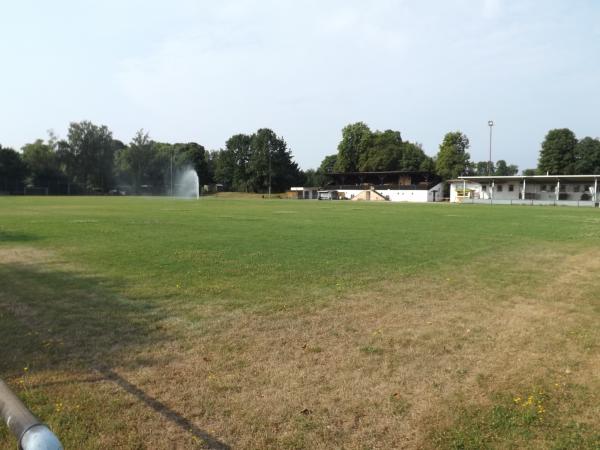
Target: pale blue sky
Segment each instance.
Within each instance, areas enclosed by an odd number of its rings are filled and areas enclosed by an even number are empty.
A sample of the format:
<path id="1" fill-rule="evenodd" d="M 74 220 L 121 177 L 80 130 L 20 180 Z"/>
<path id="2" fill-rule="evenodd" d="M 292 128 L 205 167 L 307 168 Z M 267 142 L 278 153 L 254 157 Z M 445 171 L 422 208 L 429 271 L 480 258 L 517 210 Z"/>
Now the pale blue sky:
<path id="1" fill-rule="evenodd" d="M 422 143 L 427 154 L 434 155 L 445 132 L 459 129 L 470 137 L 472 159 L 487 160 L 489 119 L 494 119 L 494 159 L 505 159 L 525 169 L 536 165 L 540 142 L 549 128 L 570 127 L 579 137 L 600 135 L 600 3 L 593 0 L 534 1 L 530 0 L 332 0 L 281 1 L 106 0 L 2 1 L 0 8 L 0 143 L 18 148 L 52 130 L 64 138 L 69 122 L 87 119 L 110 127 L 115 137 L 128 143 L 136 130 L 143 127 L 157 140 L 171 142 L 196 141 L 211 149 L 222 147 L 229 135 L 270 127 L 286 139 L 302 168 L 316 167 L 324 156 L 335 152 L 343 125 L 362 120 L 373 129 L 398 128 L 405 139 Z"/>

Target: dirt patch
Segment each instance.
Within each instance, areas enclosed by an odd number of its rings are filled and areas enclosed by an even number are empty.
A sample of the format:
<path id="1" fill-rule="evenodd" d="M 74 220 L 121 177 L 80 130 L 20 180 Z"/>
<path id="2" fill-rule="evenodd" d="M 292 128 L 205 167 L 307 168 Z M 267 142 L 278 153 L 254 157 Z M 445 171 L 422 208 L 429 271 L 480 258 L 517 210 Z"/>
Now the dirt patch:
<path id="1" fill-rule="evenodd" d="M 49 251 L 28 247 L 0 247 L 0 264 L 39 264 L 48 261 L 54 257 L 54 254 Z"/>

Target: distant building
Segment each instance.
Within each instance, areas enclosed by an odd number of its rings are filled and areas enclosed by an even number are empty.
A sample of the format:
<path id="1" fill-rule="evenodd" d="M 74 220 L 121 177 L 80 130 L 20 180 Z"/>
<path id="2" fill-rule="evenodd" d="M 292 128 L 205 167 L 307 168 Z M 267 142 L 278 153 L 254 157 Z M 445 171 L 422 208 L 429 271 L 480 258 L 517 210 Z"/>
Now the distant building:
<path id="1" fill-rule="evenodd" d="M 319 188 L 313 187 L 292 187 L 290 192 L 295 192 L 298 199 L 327 199 L 406 202 L 435 202 L 443 200 L 443 183 L 441 179 L 430 172 L 406 171 L 375 171 L 371 172 L 348 172 L 327 174 L 331 177 L 331 182 L 327 185 Z"/>
<path id="2" fill-rule="evenodd" d="M 292 187 L 288 193 L 288 198 L 309 200 L 312 199 L 318 199 L 318 193 L 320 189 L 319 187 Z"/>
<path id="3" fill-rule="evenodd" d="M 537 175 L 535 176 L 466 176 L 450 181 L 450 201 L 462 203 L 535 204 L 541 205 L 550 204 L 580 206 L 597 206 L 598 200 L 598 181 L 600 175 Z"/>

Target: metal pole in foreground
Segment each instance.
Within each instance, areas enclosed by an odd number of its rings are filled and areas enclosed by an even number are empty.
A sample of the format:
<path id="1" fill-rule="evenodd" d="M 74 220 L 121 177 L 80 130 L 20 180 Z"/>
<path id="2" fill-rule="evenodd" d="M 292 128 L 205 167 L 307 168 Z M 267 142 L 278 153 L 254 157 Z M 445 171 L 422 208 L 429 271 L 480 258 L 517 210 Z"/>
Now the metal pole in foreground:
<path id="1" fill-rule="evenodd" d="M 488 175 L 491 176 L 492 174 L 492 129 L 495 123 L 491 120 L 488 121 L 488 126 L 490 127 L 489 148 L 488 172 Z"/>
<path id="2" fill-rule="evenodd" d="M 21 401 L 1 379 L 0 382 L 0 416 L 7 425 L 9 429 L 18 441 L 19 449 L 26 450 L 63 450 L 61 443 L 51 430 L 34 416 Z"/>

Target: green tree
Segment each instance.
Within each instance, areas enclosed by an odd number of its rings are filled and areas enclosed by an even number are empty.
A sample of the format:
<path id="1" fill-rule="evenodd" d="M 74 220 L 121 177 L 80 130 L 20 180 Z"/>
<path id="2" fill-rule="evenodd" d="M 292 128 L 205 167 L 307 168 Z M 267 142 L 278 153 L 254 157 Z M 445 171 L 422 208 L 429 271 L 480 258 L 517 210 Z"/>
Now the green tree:
<path id="1" fill-rule="evenodd" d="M 27 167 L 20 153 L 11 148 L 3 147 L 0 144 L 0 191 L 13 192 L 19 190 L 22 186 L 28 173 Z"/>
<path id="2" fill-rule="evenodd" d="M 419 143 L 403 142 L 400 131 L 390 130 L 372 132 L 363 122 L 347 125 L 342 131 L 342 139 L 338 147 L 338 152 L 334 161 L 334 171 L 348 172 L 355 171 L 391 171 L 395 170 L 412 171 L 434 171 L 434 164 L 433 159 L 426 155 Z M 326 161 L 328 168 L 331 161 L 330 159 Z"/>
<path id="3" fill-rule="evenodd" d="M 323 175 L 318 170 L 312 169 L 306 169 L 302 174 L 303 176 L 302 185 L 310 187 L 320 187 L 323 183 Z"/>
<path id="4" fill-rule="evenodd" d="M 175 144 L 177 167 L 179 170 L 185 166 L 191 166 L 197 173 L 201 185 L 208 184 L 212 182 L 213 175 L 209 163 L 209 154 L 202 145 L 194 142 L 183 144 Z"/>
<path id="5" fill-rule="evenodd" d="M 176 162 L 174 157 L 173 180 L 171 177 L 171 161 L 175 154 L 174 144 L 157 142 L 152 140 L 151 143 L 152 150 L 150 159 L 145 171 L 145 183 L 152 186 L 154 191 L 158 193 L 171 193 L 171 183 L 175 178 L 177 170 Z"/>
<path id="6" fill-rule="evenodd" d="M 538 168 L 541 173 L 560 174 L 574 174 L 576 171 L 576 154 L 575 150 L 578 142 L 574 133 L 570 129 L 558 129 L 550 130 L 546 136 L 541 149 L 538 162 Z"/>
<path id="7" fill-rule="evenodd" d="M 338 146 L 338 150 L 337 159 L 335 165 L 335 171 L 342 172 L 351 172 L 359 170 L 359 164 L 362 156 L 368 149 L 371 145 L 372 135 L 370 128 L 363 122 L 359 122 L 345 126 L 342 131 L 342 139 Z"/>
<path id="8" fill-rule="evenodd" d="M 472 170 L 474 174 L 475 175 L 480 176 L 484 176 L 493 175 L 494 173 L 495 168 L 493 164 L 492 163 L 491 165 L 489 161 L 480 161 L 473 164 Z M 490 174 L 490 170 L 491 168 L 491 172 Z"/>
<path id="9" fill-rule="evenodd" d="M 124 148 L 118 152 L 118 159 L 117 163 L 121 171 L 127 175 L 135 193 L 140 193 L 142 185 L 146 183 L 147 179 L 147 174 L 155 155 L 154 144 L 150 139 L 149 134 L 140 129 L 132 139 L 128 147 Z"/>
<path id="10" fill-rule="evenodd" d="M 532 176 L 536 175 L 537 171 L 536 169 L 531 169 L 532 168 L 528 169 L 524 169 L 523 171 L 523 175 L 526 176 Z"/>
<path id="11" fill-rule="evenodd" d="M 369 135 L 362 140 L 360 149 L 357 171 L 379 171 L 394 170 L 400 166 L 403 156 L 403 142 L 399 131 L 385 130 L 384 132 L 376 131 L 372 134 L 369 130 Z"/>
<path id="12" fill-rule="evenodd" d="M 226 149 L 221 149 L 215 152 L 214 152 L 212 157 L 214 169 L 214 179 L 216 183 L 222 184 L 225 189 L 228 190 L 233 189 L 234 175 L 236 167 L 233 152 Z"/>
<path id="13" fill-rule="evenodd" d="M 260 129 L 252 135 L 251 144 L 251 157 L 248 164 L 249 172 L 249 184 L 252 190 L 256 192 L 266 192 L 271 184 L 272 191 L 280 192 L 286 189 L 302 180 L 302 176 L 297 164 L 293 161 L 291 152 L 288 150 L 286 142 L 275 134 L 271 129 Z"/>
<path id="14" fill-rule="evenodd" d="M 304 185 L 316 187 L 325 186 L 331 183 L 332 178 L 330 174 L 335 171 L 335 165 L 337 158 L 337 154 L 333 154 L 325 157 L 322 161 L 319 167 L 315 172 L 315 174 L 311 181 L 305 181 Z"/>
<path id="15" fill-rule="evenodd" d="M 435 164 L 437 174 L 446 180 L 455 178 L 461 175 L 468 169 L 470 156 L 467 150 L 470 145 L 467 136 L 459 131 L 447 133 L 444 138 L 439 148 L 439 151 L 436 157 Z"/>
<path id="16" fill-rule="evenodd" d="M 514 165 L 508 165 L 505 160 L 498 160 L 495 165 L 494 174 L 500 176 L 512 176 L 518 174 L 518 166 Z"/>
<path id="17" fill-rule="evenodd" d="M 577 143 L 575 150 L 576 160 L 575 169 L 575 173 L 580 174 L 600 174 L 600 140 L 589 137 L 585 137 Z"/>
<path id="18" fill-rule="evenodd" d="M 67 173 L 71 175 L 73 180 L 83 185 L 85 189 L 98 189 L 102 191 L 107 191 L 113 181 L 115 147 L 113 141 L 112 134 L 106 126 L 98 126 L 88 121 L 72 122 L 69 127 L 67 140 L 60 144 L 60 159 L 62 163 L 68 165 L 65 169 Z"/>
<path id="19" fill-rule="evenodd" d="M 251 147 L 253 137 L 245 134 L 236 134 L 227 140 L 225 151 L 229 153 L 223 156 L 222 161 L 230 171 L 231 182 L 231 186 L 235 191 L 248 192 L 251 190 L 251 173 L 250 162 L 253 151 Z"/>
<path id="20" fill-rule="evenodd" d="M 332 154 L 334 155 L 329 155 L 324 158 L 321 163 L 318 170 L 319 171 L 324 174 L 330 173 L 334 172 L 336 164 L 337 158 L 337 154 Z"/>
<path id="21" fill-rule="evenodd" d="M 30 176 L 29 183 L 34 186 L 47 187 L 49 188 L 51 183 L 56 183 L 57 179 L 61 178 L 60 166 L 58 157 L 53 146 L 41 139 L 37 139 L 34 143 L 27 144 L 22 147 L 22 157 L 28 169 Z"/>
<path id="22" fill-rule="evenodd" d="M 409 142 L 404 142 L 402 149 L 402 157 L 396 169 L 390 169 L 393 170 L 418 171 L 433 171 L 434 169 L 433 159 L 426 155 L 420 144 L 417 144 Z"/>

